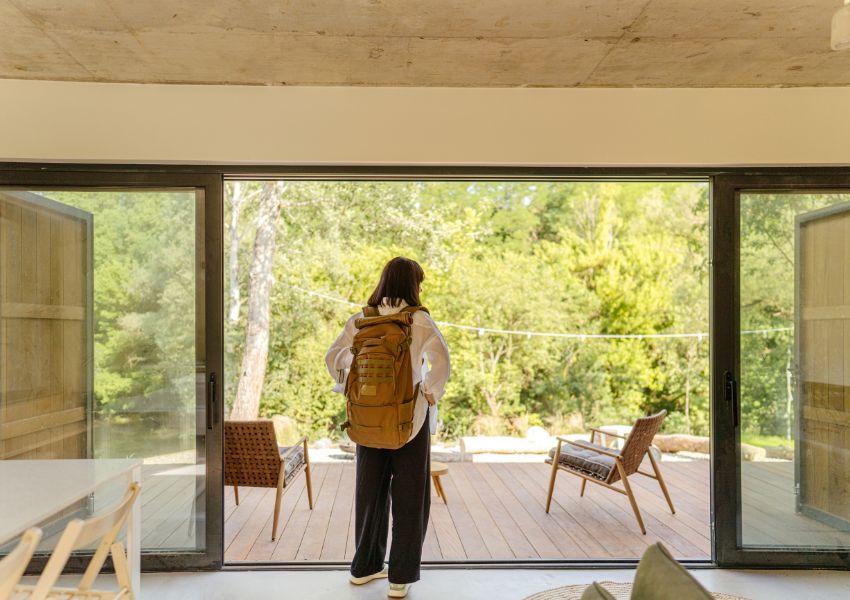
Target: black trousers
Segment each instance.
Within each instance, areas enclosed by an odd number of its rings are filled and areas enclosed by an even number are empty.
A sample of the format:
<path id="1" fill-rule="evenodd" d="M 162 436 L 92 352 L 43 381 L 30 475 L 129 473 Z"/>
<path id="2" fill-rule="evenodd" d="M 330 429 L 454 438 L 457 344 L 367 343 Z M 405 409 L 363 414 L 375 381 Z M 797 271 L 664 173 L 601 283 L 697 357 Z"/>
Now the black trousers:
<path id="1" fill-rule="evenodd" d="M 412 583 L 419 580 L 422 549 L 428 524 L 430 507 L 430 447 L 429 422 L 426 414 L 425 422 L 413 440 L 396 450 L 378 449 L 357 445 L 356 454 L 355 538 L 356 547 L 350 573 L 357 578 L 378 572 L 383 568 L 388 536 L 390 507 L 392 511 L 392 539 L 389 557 L 389 581 L 393 583 Z"/>

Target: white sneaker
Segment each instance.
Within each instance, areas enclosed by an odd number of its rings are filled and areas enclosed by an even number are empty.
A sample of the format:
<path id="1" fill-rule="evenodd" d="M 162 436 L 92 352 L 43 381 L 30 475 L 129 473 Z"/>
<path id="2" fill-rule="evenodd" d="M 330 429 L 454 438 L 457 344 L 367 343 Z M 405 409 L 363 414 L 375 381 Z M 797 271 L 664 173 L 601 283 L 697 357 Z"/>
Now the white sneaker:
<path id="1" fill-rule="evenodd" d="M 376 579 L 388 577 L 388 568 L 384 567 L 381 571 L 367 576 L 359 577 L 350 576 L 350 583 L 357 585 L 362 585 Z"/>
<path id="2" fill-rule="evenodd" d="M 389 583 L 388 596 L 394 598 L 403 598 L 407 596 L 411 584 L 399 584 Z"/>

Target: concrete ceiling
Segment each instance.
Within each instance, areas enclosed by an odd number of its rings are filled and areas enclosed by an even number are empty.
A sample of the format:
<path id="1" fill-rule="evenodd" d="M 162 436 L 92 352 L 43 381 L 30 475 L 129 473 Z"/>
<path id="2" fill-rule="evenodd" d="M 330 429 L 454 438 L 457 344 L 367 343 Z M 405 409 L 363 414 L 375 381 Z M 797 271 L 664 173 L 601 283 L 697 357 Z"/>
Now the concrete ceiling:
<path id="1" fill-rule="evenodd" d="M 127 82 L 298 85 L 612 87 L 812 86 L 850 86 L 850 51 L 834 52 L 829 49 L 830 19 L 841 0 L 424 0 L 417 2 L 381 0 L 0 0 L 0 78 Z"/>

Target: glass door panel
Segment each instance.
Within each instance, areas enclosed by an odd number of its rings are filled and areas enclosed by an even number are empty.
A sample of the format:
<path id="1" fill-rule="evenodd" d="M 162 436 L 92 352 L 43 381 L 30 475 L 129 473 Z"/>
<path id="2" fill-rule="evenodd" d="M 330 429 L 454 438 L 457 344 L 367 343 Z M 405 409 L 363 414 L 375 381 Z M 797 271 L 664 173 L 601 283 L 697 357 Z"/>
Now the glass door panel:
<path id="1" fill-rule="evenodd" d="M 217 551 L 209 548 L 207 514 L 207 435 L 212 429 L 207 405 L 206 300 L 208 276 L 205 252 L 205 189 L 201 187 L 54 189 L 0 187 L 0 460 L 137 458 L 142 460 L 141 539 L 143 554 L 195 553 L 203 566 Z M 89 515 L 120 497 L 124 486 L 118 483 L 96 491 L 90 499 L 44 523 L 45 537 L 40 550 L 50 550 L 69 517 Z"/>
<path id="2" fill-rule="evenodd" d="M 740 193 L 740 424 L 741 548 L 770 548 L 812 551 L 850 549 L 850 192 L 747 192 Z"/>

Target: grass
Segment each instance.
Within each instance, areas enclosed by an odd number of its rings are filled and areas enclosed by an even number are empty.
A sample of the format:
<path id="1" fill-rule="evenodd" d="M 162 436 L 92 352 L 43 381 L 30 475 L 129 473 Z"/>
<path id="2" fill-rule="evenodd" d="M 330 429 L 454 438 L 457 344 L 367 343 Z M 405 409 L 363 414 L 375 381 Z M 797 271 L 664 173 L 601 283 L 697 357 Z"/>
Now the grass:
<path id="1" fill-rule="evenodd" d="M 759 435 L 755 434 L 741 433 L 741 442 L 744 443 L 759 447 L 780 446 L 784 446 L 788 448 L 794 448 L 794 440 L 789 440 L 782 436 Z"/>
<path id="2" fill-rule="evenodd" d="M 130 418 L 120 414 L 119 418 L 112 417 L 95 419 L 95 456 L 102 458 L 145 458 L 158 455 L 174 453 L 194 448 L 194 440 L 191 435 L 194 431 L 177 430 L 175 424 L 163 425 L 150 419 Z"/>

